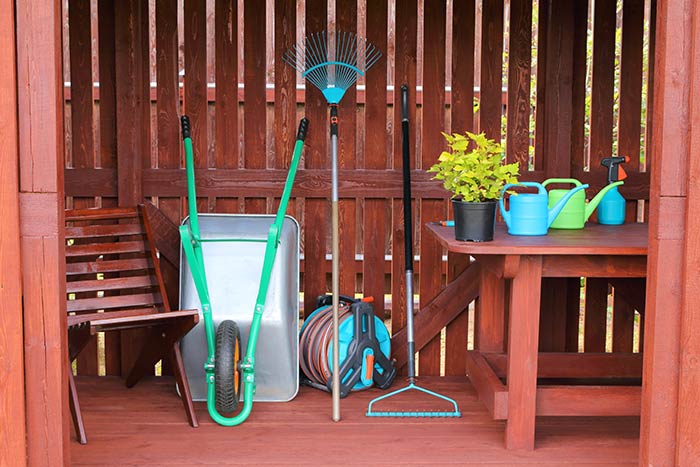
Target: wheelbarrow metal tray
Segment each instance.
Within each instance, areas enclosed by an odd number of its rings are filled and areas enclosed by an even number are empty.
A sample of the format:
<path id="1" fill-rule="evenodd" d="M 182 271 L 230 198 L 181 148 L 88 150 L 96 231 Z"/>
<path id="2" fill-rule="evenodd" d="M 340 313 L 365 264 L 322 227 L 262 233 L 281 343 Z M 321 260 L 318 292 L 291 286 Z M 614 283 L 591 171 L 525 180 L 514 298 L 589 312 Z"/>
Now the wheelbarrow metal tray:
<path id="1" fill-rule="evenodd" d="M 243 352 L 246 346 L 260 282 L 267 237 L 270 226 L 274 221 L 274 215 L 199 214 L 200 235 L 203 241 L 203 254 L 214 323 L 217 327 L 222 320 L 233 320 L 239 325 Z M 282 231 L 265 304 L 255 358 L 255 376 L 257 388 L 254 401 L 289 401 L 297 394 L 299 382 L 298 330 L 299 322 L 299 226 L 293 217 L 285 216 Z M 207 401 L 207 392 L 204 365 L 208 355 L 203 318 L 198 323 L 181 341 L 181 350 L 194 401 Z M 201 319 L 201 306 L 183 250 L 180 258 L 180 305 L 182 309 L 199 309 Z M 206 242 L 207 239 L 228 239 L 236 241 Z"/>

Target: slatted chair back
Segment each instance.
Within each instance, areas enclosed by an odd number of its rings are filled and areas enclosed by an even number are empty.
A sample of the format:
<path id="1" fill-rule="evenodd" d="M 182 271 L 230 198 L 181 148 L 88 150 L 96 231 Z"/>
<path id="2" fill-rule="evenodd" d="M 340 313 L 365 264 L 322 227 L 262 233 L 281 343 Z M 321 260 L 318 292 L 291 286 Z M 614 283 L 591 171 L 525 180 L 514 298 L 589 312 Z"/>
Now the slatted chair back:
<path id="1" fill-rule="evenodd" d="M 142 207 L 93 210 L 74 210 L 66 212 L 66 289 L 68 296 L 67 309 L 69 314 L 68 325 L 72 326 L 94 319 L 98 312 L 100 318 L 121 318 L 132 317 L 170 310 L 158 262 L 149 223 L 145 221 L 146 212 Z M 124 328 L 130 327 L 125 323 Z"/>

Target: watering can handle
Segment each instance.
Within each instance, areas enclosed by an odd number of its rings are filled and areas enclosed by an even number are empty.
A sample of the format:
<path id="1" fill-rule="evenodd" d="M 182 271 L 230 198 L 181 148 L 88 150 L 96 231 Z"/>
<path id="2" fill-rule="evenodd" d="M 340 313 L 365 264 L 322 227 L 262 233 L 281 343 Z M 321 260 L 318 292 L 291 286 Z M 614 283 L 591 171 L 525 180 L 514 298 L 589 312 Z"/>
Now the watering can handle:
<path id="1" fill-rule="evenodd" d="M 522 183 L 517 183 L 513 184 L 507 184 L 502 188 L 500 197 L 499 198 L 499 208 L 503 217 L 506 221 L 508 224 L 509 212 L 505 210 L 504 200 L 504 196 L 508 188 L 522 185 Z"/>
<path id="2" fill-rule="evenodd" d="M 542 186 L 547 186 L 548 184 L 555 183 L 570 183 L 575 185 L 576 187 L 581 186 L 581 182 L 575 179 L 567 178 L 552 178 L 545 180 L 542 184 Z"/>

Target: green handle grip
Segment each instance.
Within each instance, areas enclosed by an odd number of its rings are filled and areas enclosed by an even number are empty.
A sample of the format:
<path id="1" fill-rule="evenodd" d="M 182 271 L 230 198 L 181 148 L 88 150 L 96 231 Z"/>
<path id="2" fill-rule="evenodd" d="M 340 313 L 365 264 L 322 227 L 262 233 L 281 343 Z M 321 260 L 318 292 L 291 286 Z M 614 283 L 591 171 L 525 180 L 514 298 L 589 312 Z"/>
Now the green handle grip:
<path id="1" fill-rule="evenodd" d="M 547 186 L 548 184 L 557 183 L 569 183 L 573 184 L 578 187 L 579 186 L 581 186 L 581 182 L 575 179 L 567 178 L 553 178 L 545 180 L 542 184 L 543 186 Z"/>

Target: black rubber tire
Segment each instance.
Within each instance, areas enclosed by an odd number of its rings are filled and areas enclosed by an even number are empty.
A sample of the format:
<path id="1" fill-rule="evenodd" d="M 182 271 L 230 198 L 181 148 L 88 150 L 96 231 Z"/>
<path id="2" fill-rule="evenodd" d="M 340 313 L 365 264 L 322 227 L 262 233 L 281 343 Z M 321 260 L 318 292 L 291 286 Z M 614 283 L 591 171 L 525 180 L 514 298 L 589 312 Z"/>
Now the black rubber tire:
<path id="1" fill-rule="evenodd" d="M 242 377 L 239 366 L 239 361 L 241 357 L 241 351 L 240 332 L 236 322 L 229 320 L 225 320 L 219 324 L 216 333 L 215 379 L 216 409 L 222 413 L 228 413 L 233 412 L 238 407 Z"/>

